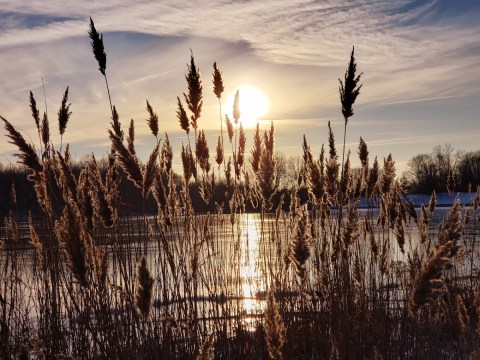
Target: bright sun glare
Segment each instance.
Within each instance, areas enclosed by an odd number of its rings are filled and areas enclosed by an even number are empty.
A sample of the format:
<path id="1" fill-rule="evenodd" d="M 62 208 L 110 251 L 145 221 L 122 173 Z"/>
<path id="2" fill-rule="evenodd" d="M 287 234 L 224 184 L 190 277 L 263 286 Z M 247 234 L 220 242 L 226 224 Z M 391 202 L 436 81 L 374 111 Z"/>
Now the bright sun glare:
<path id="1" fill-rule="evenodd" d="M 253 86 L 245 85 L 238 88 L 239 92 L 240 114 L 241 112 L 240 119 L 244 127 L 255 127 L 258 119 L 268 111 L 269 103 L 267 96 L 260 90 Z M 232 118 L 234 99 L 236 91 L 230 93 L 226 100 L 226 103 L 223 105 L 226 113 Z"/>

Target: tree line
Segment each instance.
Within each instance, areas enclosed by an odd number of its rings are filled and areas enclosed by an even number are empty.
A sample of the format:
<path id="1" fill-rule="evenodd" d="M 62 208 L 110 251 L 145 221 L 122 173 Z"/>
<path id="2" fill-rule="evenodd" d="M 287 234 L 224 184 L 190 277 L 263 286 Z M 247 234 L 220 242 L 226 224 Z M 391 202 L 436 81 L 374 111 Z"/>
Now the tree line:
<path id="1" fill-rule="evenodd" d="M 435 146 L 431 153 L 414 155 L 408 162 L 407 169 L 401 176 L 401 182 L 404 188 L 408 193 L 429 194 L 435 190 L 439 192 L 447 192 L 447 184 L 450 173 L 453 178 L 453 191 L 475 191 L 480 184 L 480 150 L 476 151 L 466 152 L 454 149 L 450 144 Z M 37 202 L 32 184 L 28 179 L 28 170 L 20 165 L 0 165 L 0 215 L 2 219 L 12 210 L 20 218 L 28 216 L 29 211 L 34 214 L 41 213 Z M 297 183 L 302 174 L 303 160 L 302 156 L 286 156 L 277 152 L 276 181 L 276 186 L 279 190 L 274 200 L 275 204 L 283 200 L 285 210 L 289 208 L 290 198 L 289 189 Z M 228 195 L 232 189 L 223 181 L 218 181 L 214 189 L 214 193 L 210 202 L 205 204 L 195 183 L 190 184 L 193 203 L 196 211 L 216 211 L 220 208 L 225 212 L 229 212 Z M 144 210 L 150 213 L 155 213 L 156 207 L 154 199 L 150 198 L 144 203 L 140 201 L 141 197 L 138 189 L 129 181 L 125 179 L 120 184 L 119 190 L 124 201 L 122 208 L 124 214 L 134 214 Z M 80 160 L 73 165 L 74 173 L 78 174 L 86 160 Z M 106 172 L 107 166 L 107 159 L 100 159 L 98 163 L 102 172 Z M 246 211 L 254 211 L 257 209 L 250 202 L 246 202 Z M 174 175 L 179 189 L 183 180 L 181 175 Z M 308 196 L 306 191 L 300 185 L 299 194 L 301 198 Z M 12 185 L 17 196 L 12 200 Z M 353 169 L 352 173 L 354 177 L 359 172 Z"/>
<path id="2" fill-rule="evenodd" d="M 451 144 L 434 146 L 431 153 L 416 155 L 407 162 L 407 169 L 402 176 L 402 183 L 408 192 L 413 193 L 429 194 L 435 190 L 438 192 L 447 192 L 449 182 L 451 187 L 451 191 L 465 192 L 475 191 L 480 184 L 480 150 L 467 152 L 454 149 Z"/>

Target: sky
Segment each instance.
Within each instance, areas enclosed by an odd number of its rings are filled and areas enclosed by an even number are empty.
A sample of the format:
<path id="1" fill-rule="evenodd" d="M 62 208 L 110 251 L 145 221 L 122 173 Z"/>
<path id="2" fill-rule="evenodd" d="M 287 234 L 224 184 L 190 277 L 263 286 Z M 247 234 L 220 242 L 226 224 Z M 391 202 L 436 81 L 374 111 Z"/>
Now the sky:
<path id="1" fill-rule="evenodd" d="M 135 122 L 137 152 L 145 160 L 156 141 L 147 128 L 146 99 L 158 114 L 160 131 L 168 134 L 174 149 L 174 161 L 179 171 L 180 145 L 189 141 L 176 120 L 176 97 L 187 91 L 185 75 L 192 51 L 201 73 L 204 91 L 204 107 L 198 126 L 206 131 L 212 158 L 220 125 L 218 102 L 212 90 L 212 66 L 215 60 L 222 71 L 226 89 L 224 100 L 243 86 L 253 86 L 265 94 L 269 103 L 268 110 L 260 117 L 260 129 L 267 129 L 273 120 L 276 130 L 276 150 L 287 156 L 302 155 L 301 144 L 304 133 L 314 154 L 318 155 L 322 144 L 328 141 L 327 124 L 330 120 L 340 149 L 344 125 L 339 98 L 339 78 L 343 78 L 353 45 L 363 86 L 347 128 L 346 145 L 355 156 L 360 136 L 368 143 L 371 160 L 376 155 L 380 160 L 392 153 L 399 173 L 404 170 L 409 159 L 418 153 L 430 153 L 434 146 L 449 143 L 457 150 L 478 151 L 480 100 L 480 1 L 474 0 L 370 0 L 289 0 L 224 1 L 220 0 L 176 0 L 148 1 L 120 0 L 96 2 L 50 0 L 46 2 L 0 0 L 0 114 L 21 130 L 25 137 L 38 144 L 35 127 L 28 104 L 29 91 L 33 92 L 41 111 L 47 109 L 51 123 L 52 142 L 59 147 L 57 114 L 65 88 L 69 87 L 72 114 L 63 141 L 69 142 L 73 157 L 78 160 L 93 153 L 98 157 L 106 155 L 109 148 L 107 130 L 110 120 L 110 110 L 104 81 L 92 52 L 88 36 L 89 16 L 93 18 L 97 30 L 103 34 L 107 61 L 107 74 L 112 98 L 125 128 L 132 118 Z M 4 138 L 0 143 L 0 163 L 14 162 L 15 148 Z M 251 144 L 253 129 L 247 126 L 247 149 Z M 232 112 L 224 102 L 222 112 Z"/>

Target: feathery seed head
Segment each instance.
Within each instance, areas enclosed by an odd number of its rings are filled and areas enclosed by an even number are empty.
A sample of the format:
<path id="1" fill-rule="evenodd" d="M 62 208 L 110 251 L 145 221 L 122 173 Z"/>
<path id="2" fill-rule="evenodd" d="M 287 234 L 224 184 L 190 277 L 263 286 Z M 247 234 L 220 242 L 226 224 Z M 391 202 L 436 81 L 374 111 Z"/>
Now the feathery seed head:
<path id="1" fill-rule="evenodd" d="M 356 66 L 354 54 L 354 46 L 351 53 L 350 61 L 344 77 L 344 83 L 339 78 L 340 85 L 339 90 L 340 94 L 340 98 L 342 106 L 342 113 L 346 122 L 348 122 L 348 118 L 349 118 L 354 114 L 353 109 L 353 105 L 356 99 L 360 92 L 362 85 L 358 85 L 358 83 L 362 74 L 356 75 Z"/>
<path id="2" fill-rule="evenodd" d="M 158 138 L 158 130 L 159 132 L 158 123 L 158 116 L 153 110 L 147 99 L 146 104 L 146 108 L 149 114 L 149 118 L 147 119 L 147 123 L 153 135 L 157 138 Z"/>
<path id="3" fill-rule="evenodd" d="M 217 66 L 217 62 L 214 62 L 213 67 L 214 71 L 212 75 L 213 75 L 213 83 L 214 87 L 213 91 L 219 100 L 224 90 L 224 86 L 222 77 L 222 73 Z"/>
<path id="4" fill-rule="evenodd" d="M 101 73 L 105 76 L 106 66 L 106 54 L 104 50 L 103 35 L 98 33 L 96 29 L 93 21 L 90 16 L 90 21 L 89 36 L 91 40 L 91 44 L 94 55 L 99 65 L 99 69 Z"/>

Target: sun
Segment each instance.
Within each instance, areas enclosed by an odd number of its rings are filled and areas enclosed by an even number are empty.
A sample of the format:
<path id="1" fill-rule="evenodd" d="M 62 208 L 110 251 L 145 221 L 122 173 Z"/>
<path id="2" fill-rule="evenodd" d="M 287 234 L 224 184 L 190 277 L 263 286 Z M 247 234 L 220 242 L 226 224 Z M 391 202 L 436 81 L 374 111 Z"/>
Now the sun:
<path id="1" fill-rule="evenodd" d="M 243 85 L 238 88 L 239 94 L 240 121 L 244 127 L 255 127 L 257 122 L 262 116 L 266 114 L 269 108 L 269 102 L 267 97 L 264 92 L 263 92 L 256 87 L 248 85 Z M 236 90 L 228 96 L 224 105 L 225 112 L 233 119 L 233 109 Z"/>

